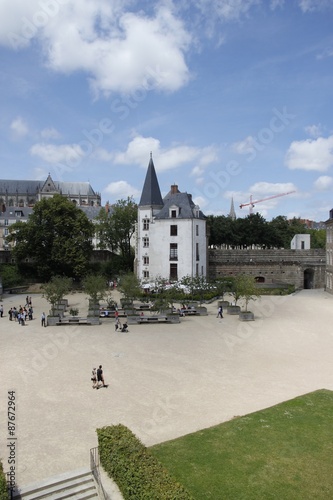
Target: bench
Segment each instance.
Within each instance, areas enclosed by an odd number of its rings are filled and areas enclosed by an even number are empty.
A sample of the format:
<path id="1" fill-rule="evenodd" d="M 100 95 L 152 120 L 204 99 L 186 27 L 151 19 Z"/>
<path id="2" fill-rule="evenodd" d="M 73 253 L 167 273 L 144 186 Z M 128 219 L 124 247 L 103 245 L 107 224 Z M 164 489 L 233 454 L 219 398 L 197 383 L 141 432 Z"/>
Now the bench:
<path id="1" fill-rule="evenodd" d="M 99 317 L 104 318 L 110 318 L 114 319 L 115 317 L 115 310 L 100 310 L 100 312 Z M 124 310 L 118 310 L 118 317 L 126 317 L 126 314 Z"/>
<path id="2" fill-rule="evenodd" d="M 136 320 L 138 324 L 143 323 L 157 323 L 168 322 L 170 321 L 168 317 L 166 316 L 138 316 Z"/>
<path id="3" fill-rule="evenodd" d="M 182 309 L 181 311 L 181 315 L 186 315 L 184 316 L 191 315 L 197 315 L 198 313 L 196 309 Z"/>
<path id="4" fill-rule="evenodd" d="M 56 323 L 57 326 L 62 325 L 79 325 L 83 324 L 86 325 L 90 325 L 93 323 L 87 318 L 64 318 L 66 319 L 62 319 L 57 322 Z"/>

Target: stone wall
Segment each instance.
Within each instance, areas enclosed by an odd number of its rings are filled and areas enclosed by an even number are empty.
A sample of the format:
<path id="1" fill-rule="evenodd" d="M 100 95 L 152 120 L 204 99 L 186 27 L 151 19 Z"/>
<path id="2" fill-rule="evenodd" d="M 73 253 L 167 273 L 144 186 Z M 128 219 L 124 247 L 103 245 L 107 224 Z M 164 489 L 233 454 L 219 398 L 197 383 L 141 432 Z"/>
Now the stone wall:
<path id="1" fill-rule="evenodd" d="M 209 277 L 213 279 L 222 276 L 230 276 L 238 274 L 246 274 L 253 275 L 260 282 L 267 284 L 291 284 L 295 285 L 296 289 L 311 288 L 324 288 L 325 284 L 325 249 L 301 250 L 237 250 L 209 249 Z"/>

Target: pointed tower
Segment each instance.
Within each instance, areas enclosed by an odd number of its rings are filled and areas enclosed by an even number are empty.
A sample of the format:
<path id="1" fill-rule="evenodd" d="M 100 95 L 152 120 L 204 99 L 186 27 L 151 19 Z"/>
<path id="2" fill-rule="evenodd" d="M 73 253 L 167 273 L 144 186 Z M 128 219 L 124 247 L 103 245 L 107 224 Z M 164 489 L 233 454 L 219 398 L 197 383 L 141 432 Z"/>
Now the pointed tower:
<path id="1" fill-rule="evenodd" d="M 160 190 L 152 157 L 152 153 L 150 153 L 150 159 L 146 176 L 139 204 L 139 207 L 163 208 L 163 202 Z"/>
<path id="2" fill-rule="evenodd" d="M 232 197 L 230 211 L 228 215 L 232 220 L 236 220 L 237 216 L 236 218 L 236 213 L 234 207 L 234 202 Z"/>
<path id="3" fill-rule="evenodd" d="M 149 263 L 150 259 L 151 232 L 150 227 L 154 220 L 154 216 L 162 209 L 164 205 L 160 190 L 152 157 L 152 153 L 150 153 L 150 159 L 138 208 L 138 220 L 136 230 L 136 252 L 134 265 L 138 278 L 148 281 L 151 276 Z"/>

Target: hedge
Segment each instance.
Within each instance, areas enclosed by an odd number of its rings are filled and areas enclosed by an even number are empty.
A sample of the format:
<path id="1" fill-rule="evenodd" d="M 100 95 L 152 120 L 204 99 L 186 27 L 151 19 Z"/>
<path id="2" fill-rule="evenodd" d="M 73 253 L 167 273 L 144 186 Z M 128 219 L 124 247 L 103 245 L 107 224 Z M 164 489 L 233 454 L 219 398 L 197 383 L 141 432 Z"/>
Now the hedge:
<path id="1" fill-rule="evenodd" d="M 140 500 L 193 500 L 193 497 L 187 492 L 183 486 L 174 480 L 162 465 L 130 430 L 125 426 L 121 424 L 110 426 L 97 429 L 100 459 L 101 464 L 110 477 L 116 482 L 125 500 L 131 499 Z"/>
<path id="2" fill-rule="evenodd" d="M 1 462 L 0 463 L 0 500 L 8 500 L 9 498 L 7 486 L 7 482 L 6 477 L 3 471 L 3 466 Z"/>

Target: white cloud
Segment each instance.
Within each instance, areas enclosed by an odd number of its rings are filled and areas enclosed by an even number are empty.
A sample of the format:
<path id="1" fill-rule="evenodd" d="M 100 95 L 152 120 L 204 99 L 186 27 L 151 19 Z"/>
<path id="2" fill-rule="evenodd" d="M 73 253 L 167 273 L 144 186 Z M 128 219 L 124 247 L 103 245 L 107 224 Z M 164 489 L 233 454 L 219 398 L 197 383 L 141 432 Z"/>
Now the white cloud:
<path id="1" fill-rule="evenodd" d="M 291 169 L 314 170 L 324 172 L 328 170 L 333 164 L 333 135 L 326 138 L 320 137 L 316 139 L 309 139 L 302 141 L 295 141 L 291 143 L 286 155 L 286 165 Z"/>
<path id="2" fill-rule="evenodd" d="M 316 125 L 310 125 L 306 127 L 305 128 L 306 133 L 311 136 L 311 137 L 316 138 L 320 137 L 322 134 L 322 125 L 320 124 Z"/>
<path id="3" fill-rule="evenodd" d="M 328 190 L 332 189 L 333 183 L 333 178 L 329 176 L 321 176 L 315 181 L 314 185 L 317 190 L 322 191 Z"/>
<path id="4" fill-rule="evenodd" d="M 64 163 L 68 164 L 70 166 L 75 165 L 81 158 L 85 156 L 85 152 L 78 144 L 66 145 L 55 145 L 49 144 L 39 143 L 34 145 L 30 148 L 30 152 L 33 156 L 37 156 L 44 161 L 51 164 Z"/>
<path id="5" fill-rule="evenodd" d="M 126 151 L 116 153 L 114 157 L 114 162 L 120 164 L 138 164 L 146 169 L 148 164 L 150 151 L 152 153 L 155 167 L 157 171 L 164 171 L 173 169 L 189 163 L 196 163 L 197 168 L 196 173 L 200 174 L 206 166 L 213 162 L 217 159 L 217 154 L 214 146 L 210 146 L 202 148 L 193 147 L 185 145 L 173 145 L 168 148 L 162 148 L 158 139 L 151 137 L 137 136 L 129 143 Z"/>
<path id="6" fill-rule="evenodd" d="M 92 158 L 107 162 L 112 161 L 114 160 L 115 154 L 112 152 L 110 152 L 103 148 L 96 148 L 96 149 L 92 154 Z"/>
<path id="7" fill-rule="evenodd" d="M 140 197 L 141 193 L 138 189 L 132 186 L 128 183 L 125 181 L 116 181 L 118 182 L 113 182 L 109 184 L 108 185 L 105 189 L 104 191 L 106 195 L 109 194 L 115 199 L 127 199 L 128 195 L 129 197 L 133 196 L 136 199 Z"/>
<path id="8" fill-rule="evenodd" d="M 27 46 L 36 38 L 44 50 L 45 63 L 53 70 L 68 73 L 84 70 L 89 78 L 90 84 L 95 94 L 116 92 L 129 93 L 139 88 L 172 91 L 178 90 L 188 82 L 190 76 L 184 57 L 192 39 L 185 29 L 181 20 L 176 18 L 171 9 L 165 6 L 156 7 L 154 15 L 149 16 L 142 12 L 126 12 L 126 2 L 102 0 L 97 1 L 87 0 L 78 1 L 74 0 L 48 2 L 17 0 L 3 0 L 0 7 L 0 43 L 13 46 L 16 50 Z M 11 32 L 11 41 L 7 36 Z"/>
<path id="9" fill-rule="evenodd" d="M 255 142 L 255 139 L 251 136 L 247 136 L 244 140 L 233 143 L 231 146 L 232 151 L 233 151 L 239 154 L 245 154 L 250 153 L 253 151 L 253 147 Z"/>
<path id="10" fill-rule="evenodd" d="M 259 4 L 261 0 L 197 0 L 196 5 L 201 11 L 205 16 L 209 15 L 224 21 L 238 20 L 241 16 L 247 14 L 252 7 Z"/>
<path id="11" fill-rule="evenodd" d="M 299 0 L 299 6 L 304 13 L 316 11 L 324 10 L 328 8 L 332 8 L 332 0 Z"/>
<path id="12" fill-rule="evenodd" d="M 277 8 L 282 8 L 284 6 L 285 0 L 271 0 L 270 4 L 270 8 L 273 10 L 275 10 Z"/>
<path id="13" fill-rule="evenodd" d="M 20 117 L 17 117 L 16 119 L 11 122 L 10 128 L 12 132 L 16 138 L 22 138 L 26 136 L 28 134 L 29 130 L 27 123 Z"/>
<path id="14" fill-rule="evenodd" d="M 276 183 L 262 182 L 258 182 L 249 187 L 249 191 L 257 197 L 259 196 L 263 198 L 266 198 L 273 195 L 279 195 L 284 193 L 288 193 L 296 190 L 295 185 L 289 182 L 287 183 Z"/>
<path id="15" fill-rule="evenodd" d="M 61 137 L 61 135 L 55 128 L 51 127 L 50 127 L 42 130 L 40 134 L 43 139 L 48 139 L 46 140 L 53 139 L 57 139 Z"/>
<path id="16" fill-rule="evenodd" d="M 203 209 L 208 203 L 206 199 L 205 198 L 201 196 L 196 196 L 198 197 L 193 198 L 193 202 L 201 208 L 199 209 Z"/>

